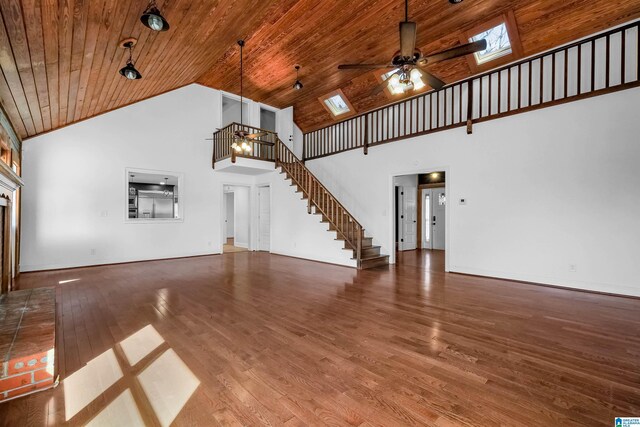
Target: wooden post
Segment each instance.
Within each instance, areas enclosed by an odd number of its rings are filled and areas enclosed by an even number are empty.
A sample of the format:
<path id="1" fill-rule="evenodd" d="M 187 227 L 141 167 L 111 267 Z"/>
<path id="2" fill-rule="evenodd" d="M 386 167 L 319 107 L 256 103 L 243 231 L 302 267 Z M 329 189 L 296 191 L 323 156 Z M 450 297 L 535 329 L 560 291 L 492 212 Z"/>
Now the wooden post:
<path id="1" fill-rule="evenodd" d="M 275 152 L 274 157 L 275 168 L 277 169 L 279 164 L 279 139 L 277 138 L 275 138 L 274 148 Z"/>
<path id="2" fill-rule="evenodd" d="M 358 228 L 357 232 L 356 247 L 356 252 L 357 268 L 359 269 L 361 268 L 361 264 L 362 242 L 362 238 L 363 232 L 364 230 L 359 227 L 356 228 Z"/>
<path id="3" fill-rule="evenodd" d="M 364 133 L 364 138 L 363 147 L 364 155 L 368 155 L 368 114 L 366 114 L 364 118 L 364 126 L 365 124 Z"/>
<path id="4" fill-rule="evenodd" d="M 215 133 L 213 133 L 212 136 L 212 146 L 213 150 L 212 157 L 212 169 L 215 169 L 216 151 L 217 144 L 216 143 Z"/>
<path id="5" fill-rule="evenodd" d="M 470 80 L 467 85 L 468 87 L 468 97 L 467 120 L 467 134 L 472 134 L 473 130 L 472 127 L 473 121 L 472 117 L 473 113 L 473 80 Z"/>
<path id="6" fill-rule="evenodd" d="M 307 187 L 308 207 L 308 214 L 311 214 L 312 208 L 312 194 L 313 180 L 310 174 L 306 174 L 307 176 Z"/>

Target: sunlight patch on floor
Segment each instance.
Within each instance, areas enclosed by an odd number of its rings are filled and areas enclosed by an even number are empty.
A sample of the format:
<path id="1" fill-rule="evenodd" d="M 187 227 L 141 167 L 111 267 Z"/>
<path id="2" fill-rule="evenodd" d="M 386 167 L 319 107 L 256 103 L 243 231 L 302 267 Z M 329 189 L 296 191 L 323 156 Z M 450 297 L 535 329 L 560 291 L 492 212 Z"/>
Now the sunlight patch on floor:
<path id="1" fill-rule="evenodd" d="M 85 366 L 68 377 L 64 381 L 65 409 L 66 420 L 69 420 L 85 407 L 124 376 L 119 365 L 113 349 L 109 349 L 89 362 Z"/>
<path id="2" fill-rule="evenodd" d="M 169 349 L 164 353 L 138 376 L 139 381 L 157 416 L 162 426 L 169 426 L 197 388 L 200 382 L 173 350 Z"/>
<path id="3" fill-rule="evenodd" d="M 201 383 L 173 349 L 160 348 L 166 341 L 151 325 L 147 325 L 97 357 L 64 380 L 64 392 L 66 421 L 81 422 L 76 418 L 83 418 L 90 414 L 77 415 L 104 393 L 111 396 L 120 393 L 117 398 L 103 404 L 100 400 L 90 407 L 89 412 L 98 412 L 87 425 L 94 426 L 145 426 L 137 402 L 148 401 L 142 405 L 151 405 L 153 413 L 145 413 L 145 417 L 149 417 L 153 425 L 169 426 L 175 419 Z M 141 366 L 134 369 L 137 364 Z"/>
<path id="4" fill-rule="evenodd" d="M 164 342 L 164 340 L 156 330 L 150 325 L 147 326 L 120 342 L 120 344 L 129 364 L 134 366 Z"/>
<path id="5" fill-rule="evenodd" d="M 131 391 L 128 389 L 122 393 L 104 409 L 93 419 L 87 425 L 87 427 L 127 426 L 128 427 L 144 427 L 145 425 L 139 412 Z"/>

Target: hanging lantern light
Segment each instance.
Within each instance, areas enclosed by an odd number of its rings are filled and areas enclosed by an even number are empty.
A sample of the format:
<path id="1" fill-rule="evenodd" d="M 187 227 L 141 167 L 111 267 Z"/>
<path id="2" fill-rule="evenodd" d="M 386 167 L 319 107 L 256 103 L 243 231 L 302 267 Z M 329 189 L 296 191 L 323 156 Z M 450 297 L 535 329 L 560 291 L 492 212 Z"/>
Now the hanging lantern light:
<path id="1" fill-rule="evenodd" d="M 169 24 L 160 12 L 156 4 L 156 0 L 151 0 L 146 9 L 143 13 L 140 19 L 143 24 L 148 28 L 154 31 L 166 31 L 170 28 Z"/>
<path id="2" fill-rule="evenodd" d="M 119 73 L 126 78 L 130 80 L 134 80 L 141 79 L 142 77 L 141 73 L 135 68 L 133 59 L 132 58 L 132 50 L 135 43 L 135 39 L 129 39 L 120 44 L 122 48 L 128 49 L 129 53 L 129 57 L 126 63 L 125 67 L 119 70 Z"/>
<path id="3" fill-rule="evenodd" d="M 295 65 L 296 75 L 296 80 L 293 86 L 293 89 L 297 90 L 301 90 L 303 87 L 303 85 L 299 79 L 299 69 L 302 68 L 298 65 Z"/>

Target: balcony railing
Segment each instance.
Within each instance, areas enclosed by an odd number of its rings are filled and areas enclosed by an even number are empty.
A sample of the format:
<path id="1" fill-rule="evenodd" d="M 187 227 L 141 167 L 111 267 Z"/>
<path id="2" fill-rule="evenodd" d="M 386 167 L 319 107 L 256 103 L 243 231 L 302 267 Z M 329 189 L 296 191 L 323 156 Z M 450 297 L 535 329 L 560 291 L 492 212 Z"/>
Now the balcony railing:
<path id="1" fill-rule="evenodd" d="M 379 108 L 317 130 L 304 133 L 304 160 L 312 159 L 360 148 L 367 154 L 368 147 L 466 125 L 470 134 L 474 123 L 485 121 L 594 96 L 639 86 L 640 30 L 640 20 L 626 25 L 527 59 L 448 85 L 437 91 L 432 91 Z"/>
<path id="2" fill-rule="evenodd" d="M 258 160 L 271 161 L 275 161 L 275 151 L 274 147 L 277 140 L 277 134 L 274 132 L 250 126 L 238 124 L 234 122 L 225 127 L 220 129 L 213 134 L 213 146 L 212 167 L 215 167 L 215 163 L 229 157 L 234 164 L 237 157 L 249 158 Z M 247 141 L 251 148 L 250 152 L 237 153 L 231 147 L 235 139 L 234 132 L 241 130 L 251 134 L 263 132 L 266 134 L 253 141 Z"/>

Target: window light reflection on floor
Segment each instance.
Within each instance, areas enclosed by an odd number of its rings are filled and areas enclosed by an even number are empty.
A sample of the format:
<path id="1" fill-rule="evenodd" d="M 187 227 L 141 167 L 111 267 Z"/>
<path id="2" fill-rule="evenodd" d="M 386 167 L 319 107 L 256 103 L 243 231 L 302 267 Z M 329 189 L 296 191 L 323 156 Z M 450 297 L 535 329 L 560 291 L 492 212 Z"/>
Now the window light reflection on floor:
<path id="1" fill-rule="evenodd" d="M 57 283 L 59 284 L 64 284 L 78 281 L 81 279 L 77 278 L 74 278 L 76 279 L 72 279 L 62 280 Z"/>
<path id="2" fill-rule="evenodd" d="M 165 341 L 152 325 L 147 325 L 117 344 L 118 357 L 113 348 L 106 351 L 89 362 L 82 368 L 66 378 L 63 382 L 65 401 L 65 416 L 67 421 L 71 420 L 104 393 L 109 396 L 117 395 L 111 402 L 105 401 L 104 406 L 87 424 L 94 427 L 120 425 L 143 426 L 144 422 L 140 414 L 136 401 L 147 400 L 155 413 L 145 416 L 155 416 L 154 424 L 169 426 L 175 419 L 196 390 L 200 382 L 173 349 L 167 349 Z M 141 372 L 136 376 L 133 368 L 140 363 L 135 372 Z M 145 358 L 153 360 L 144 362 Z M 133 386 L 138 383 L 141 387 Z"/>

